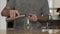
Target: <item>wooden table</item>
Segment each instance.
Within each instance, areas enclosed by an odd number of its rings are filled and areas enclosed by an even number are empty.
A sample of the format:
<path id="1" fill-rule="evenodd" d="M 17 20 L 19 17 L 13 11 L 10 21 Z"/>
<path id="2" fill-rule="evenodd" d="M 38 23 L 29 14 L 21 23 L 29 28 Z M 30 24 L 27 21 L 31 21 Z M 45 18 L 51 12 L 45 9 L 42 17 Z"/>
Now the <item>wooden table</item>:
<path id="1" fill-rule="evenodd" d="M 6 30 L 0 30 L 0 34 L 6 34 Z"/>
<path id="2" fill-rule="evenodd" d="M 49 34 L 47 31 L 43 32 L 39 30 L 15 30 L 17 31 L 12 30 L 8 30 L 8 34 Z"/>

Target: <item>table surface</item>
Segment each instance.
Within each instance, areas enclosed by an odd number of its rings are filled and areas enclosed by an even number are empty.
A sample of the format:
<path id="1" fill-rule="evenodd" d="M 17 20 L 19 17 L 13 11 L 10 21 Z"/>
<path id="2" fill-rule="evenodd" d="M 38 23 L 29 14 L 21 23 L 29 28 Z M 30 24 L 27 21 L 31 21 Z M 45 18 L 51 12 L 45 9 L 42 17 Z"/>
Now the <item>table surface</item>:
<path id="1" fill-rule="evenodd" d="M 19 31 L 15 30 L 17 31 L 12 30 L 8 30 L 7 33 L 8 34 L 60 34 L 60 29 L 44 29 L 44 32 L 39 30 L 19 30 L 21 31 L 17 30 Z"/>
<path id="2" fill-rule="evenodd" d="M 15 30 L 17 31 L 8 30 L 8 34 L 10 33 L 11 34 L 49 34 L 48 31 L 43 32 L 38 30 Z"/>
<path id="3" fill-rule="evenodd" d="M 50 17 L 52 17 L 52 20 L 60 20 L 60 16 L 58 15 L 54 15 Z"/>
<path id="4" fill-rule="evenodd" d="M 0 30 L 0 34 L 6 34 L 7 31 L 5 30 Z"/>

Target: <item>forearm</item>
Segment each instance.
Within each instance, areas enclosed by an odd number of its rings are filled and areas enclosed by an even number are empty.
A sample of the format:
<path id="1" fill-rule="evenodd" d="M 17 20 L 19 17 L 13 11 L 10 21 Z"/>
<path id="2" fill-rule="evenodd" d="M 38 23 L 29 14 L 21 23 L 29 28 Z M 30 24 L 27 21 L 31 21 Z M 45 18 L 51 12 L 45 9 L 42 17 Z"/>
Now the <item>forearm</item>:
<path id="1" fill-rule="evenodd" d="M 38 16 L 38 21 L 41 22 L 47 22 L 49 20 L 49 16 Z"/>
<path id="2" fill-rule="evenodd" d="M 7 16 L 5 17 L 9 16 L 10 8 L 9 6 L 6 6 L 1 13 L 2 16 Z"/>
<path id="3" fill-rule="evenodd" d="M 9 16 L 9 11 L 11 10 L 5 9 L 1 12 L 2 17 L 3 16 L 7 16 L 5 17 Z"/>

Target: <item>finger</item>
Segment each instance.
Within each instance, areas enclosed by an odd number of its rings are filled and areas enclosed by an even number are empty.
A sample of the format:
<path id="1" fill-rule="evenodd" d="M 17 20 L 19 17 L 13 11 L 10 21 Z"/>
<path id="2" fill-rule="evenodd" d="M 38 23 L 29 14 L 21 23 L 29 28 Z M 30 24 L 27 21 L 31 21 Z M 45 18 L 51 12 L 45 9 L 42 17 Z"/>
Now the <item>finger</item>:
<path id="1" fill-rule="evenodd" d="M 16 12 L 17 16 L 20 16 L 20 14 L 16 9 Z"/>
<path id="2" fill-rule="evenodd" d="M 32 15 L 34 14 L 29 14 L 30 17 L 34 16 Z"/>
<path id="3" fill-rule="evenodd" d="M 32 16 L 31 15 L 30 20 L 34 20 L 34 17 Z"/>
<path id="4" fill-rule="evenodd" d="M 13 19 L 15 19 L 16 15 L 16 11 L 13 11 Z"/>
<path id="5" fill-rule="evenodd" d="M 13 19 L 15 19 L 15 15 L 16 17 L 15 12 L 14 10 L 10 10 L 10 17 Z"/>
<path id="6" fill-rule="evenodd" d="M 35 15 L 33 15 L 32 18 L 33 21 L 37 21 L 37 16 Z"/>
<path id="7" fill-rule="evenodd" d="M 12 15 L 12 10 L 10 10 L 10 16 L 12 19 L 13 15 L 12 17 L 13 13 Z"/>

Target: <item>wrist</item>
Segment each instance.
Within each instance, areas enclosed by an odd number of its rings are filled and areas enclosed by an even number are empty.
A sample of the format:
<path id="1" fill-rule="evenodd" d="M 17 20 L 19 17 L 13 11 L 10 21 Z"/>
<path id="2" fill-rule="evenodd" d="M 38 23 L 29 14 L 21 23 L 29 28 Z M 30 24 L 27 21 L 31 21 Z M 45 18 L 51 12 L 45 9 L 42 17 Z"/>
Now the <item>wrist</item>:
<path id="1" fill-rule="evenodd" d="M 37 16 L 37 21 L 41 19 L 39 18 L 41 17 Z"/>

